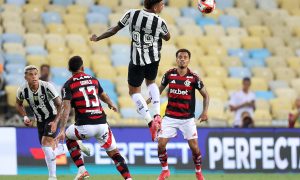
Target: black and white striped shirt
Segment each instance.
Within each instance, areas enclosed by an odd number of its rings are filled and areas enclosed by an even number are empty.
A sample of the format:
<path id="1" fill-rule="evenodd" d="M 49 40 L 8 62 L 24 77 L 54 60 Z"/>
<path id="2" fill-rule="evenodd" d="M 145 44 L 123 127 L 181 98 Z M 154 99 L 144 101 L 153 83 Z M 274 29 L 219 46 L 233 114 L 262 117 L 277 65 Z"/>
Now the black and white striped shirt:
<path id="1" fill-rule="evenodd" d="M 162 46 L 162 36 L 168 35 L 168 29 L 165 21 L 160 17 L 154 13 L 151 13 L 144 10 L 139 10 L 131 9 L 125 13 L 119 22 L 118 25 L 122 28 L 129 25 L 129 30 L 132 38 L 131 47 L 131 61 L 134 65 L 138 65 L 143 66 L 160 60 L 160 53 Z"/>
<path id="2" fill-rule="evenodd" d="M 51 83 L 39 80 L 39 87 L 37 92 L 33 92 L 29 87 L 28 83 L 23 84 L 18 90 L 17 93 L 17 99 L 21 101 L 26 100 L 28 103 L 36 118 L 39 122 L 42 122 L 48 119 L 53 117 L 57 114 L 57 110 L 54 104 L 53 100 L 59 96 L 59 95 L 55 88 Z"/>

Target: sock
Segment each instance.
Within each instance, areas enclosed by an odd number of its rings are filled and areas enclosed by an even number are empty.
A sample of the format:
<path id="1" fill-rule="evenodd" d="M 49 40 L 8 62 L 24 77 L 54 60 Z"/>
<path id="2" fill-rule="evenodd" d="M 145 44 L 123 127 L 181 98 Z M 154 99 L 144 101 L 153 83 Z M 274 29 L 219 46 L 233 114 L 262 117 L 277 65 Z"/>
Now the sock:
<path id="1" fill-rule="evenodd" d="M 112 157 L 112 161 L 113 160 L 115 164 L 117 169 L 120 173 L 124 179 L 130 179 L 131 177 L 129 170 L 126 163 L 125 162 L 124 158 L 118 153 L 117 153 Z"/>
<path id="2" fill-rule="evenodd" d="M 150 95 L 152 104 L 154 109 L 154 113 L 155 115 L 158 114 L 159 116 L 160 112 L 160 94 L 159 89 L 156 83 L 153 83 L 148 86 L 149 94 Z"/>
<path id="3" fill-rule="evenodd" d="M 64 148 L 63 144 L 58 144 L 54 151 L 55 155 L 58 156 L 64 154 L 65 154 L 64 149 Z"/>
<path id="4" fill-rule="evenodd" d="M 195 171 L 197 172 L 201 172 L 202 158 L 201 153 L 200 155 L 200 151 L 198 154 L 193 154 L 193 159 L 195 166 Z"/>
<path id="5" fill-rule="evenodd" d="M 56 156 L 52 148 L 53 147 L 47 146 L 42 146 L 43 151 L 45 155 L 45 160 L 48 168 L 49 176 L 50 177 L 56 177 Z"/>
<path id="6" fill-rule="evenodd" d="M 136 93 L 131 96 L 136 105 L 137 108 L 139 113 L 140 113 L 147 122 L 148 123 L 152 121 L 152 119 L 148 108 L 145 100 L 140 93 Z"/>
<path id="7" fill-rule="evenodd" d="M 79 169 L 82 166 L 84 166 L 83 157 L 82 159 L 81 151 L 78 144 L 76 140 L 73 140 L 67 139 L 66 142 L 67 147 L 69 151 L 71 157 L 74 162 Z"/>
<path id="8" fill-rule="evenodd" d="M 158 157 L 162 167 L 162 170 L 168 170 L 168 162 L 167 164 L 168 155 L 166 149 L 163 153 L 158 153 Z"/>

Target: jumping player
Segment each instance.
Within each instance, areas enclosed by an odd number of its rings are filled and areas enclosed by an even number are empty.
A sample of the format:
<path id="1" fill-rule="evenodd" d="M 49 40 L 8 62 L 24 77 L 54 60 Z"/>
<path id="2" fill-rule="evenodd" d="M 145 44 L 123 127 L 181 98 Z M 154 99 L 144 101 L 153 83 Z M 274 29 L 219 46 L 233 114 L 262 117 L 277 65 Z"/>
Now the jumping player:
<path id="1" fill-rule="evenodd" d="M 116 26 L 112 27 L 99 36 L 94 35 L 89 39 L 92 41 L 100 41 L 114 35 L 123 28 L 128 25 L 131 36 L 132 36 L 130 61 L 128 69 L 128 79 L 129 93 L 132 99 L 135 103 L 138 111 L 148 123 L 153 141 L 157 139 L 157 133 L 160 127 L 161 120 L 160 113 L 160 96 L 158 87 L 155 83 L 160 59 L 160 53 L 162 46 L 162 39 L 167 41 L 171 38 L 165 21 L 156 14 L 160 13 L 163 10 L 164 4 L 163 0 L 144 0 L 144 9 L 140 10 L 132 9 L 126 12 Z M 154 117 L 152 118 L 146 103 L 141 94 L 141 86 L 144 80 L 145 79 L 152 102 L 154 110 Z"/>
<path id="2" fill-rule="evenodd" d="M 63 100 L 62 111 L 60 111 L 61 116 L 61 121 L 60 132 L 55 141 L 64 140 L 66 136 L 66 143 L 71 157 L 78 168 L 78 173 L 75 179 L 85 179 L 89 177 L 89 173 L 85 168 L 81 153 L 80 148 L 76 140 L 83 140 L 95 137 L 103 148 L 105 149 L 108 155 L 114 162 L 118 170 L 124 179 L 131 180 L 131 176 L 124 158 L 120 155 L 112 132 L 106 121 L 106 115 L 101 105 L 100 100 L 106 103 L 110 109 L 117 111 L 117 109 L 107 94 L 103 90 L 98 80 L 90 75 L 84 73 L 83 61 L 80 56 L 75 56 L 70 59 L 68 63 L 72 76 L 64 85 L 62 91 Z M 68 127 L 65 133 L 66 125 L 72 106 L 75 110 L 75 124 Z"/>
<path id="3" fill-rule="evenodd" d="M 179 49 L 176 53 L 177 68 L 171 69 L 163 76 L 161 84 L 159 88 L 161 94 L 165 87 L 169 85 L 168 94 L 168 102 L 164 118 L 162 119 L 161 130 L 159 133 L 158 146 L 158 156 L 162 167 L 162 171 L 158 179 L 161 180 L 168 178 L 170 174 L 167 161 L 168 157 L 166 149 L 166 146 L 170 138 L 176 137 L 178 128 L 183 134 L 184 138 L 188 140 L 188 143 L 193 155 L 193 159 L 195 166 L 196 176 L 198 180 L 204 180 L 201 169 L 202 160 L 197 138 L 198 138 L 196 126 L 194 119 L 195 105 L 195 90 L 199 91 L 203 98 L 203 109 L 202 113 L 198 119 L 201 121 L 208 121 L 207 112 L 209 104 L 209 96 L 200 78 L 188 68 L 191 56 L 191 53 L 185 49 Z"/>

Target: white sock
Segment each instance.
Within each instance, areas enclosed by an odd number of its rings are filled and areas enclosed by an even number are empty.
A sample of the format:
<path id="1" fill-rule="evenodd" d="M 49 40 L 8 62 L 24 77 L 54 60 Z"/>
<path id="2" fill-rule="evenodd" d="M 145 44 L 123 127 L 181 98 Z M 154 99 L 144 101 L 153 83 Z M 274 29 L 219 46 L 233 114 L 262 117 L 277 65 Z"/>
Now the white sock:
<path id="1" fill-rule="evenodd" d="M 65 154 L 64 149 L 64 145 L 62 144 L 57 144 L 59 145 L 55 148 L 54 152 L 56 156 L 58 156 L 64 154 Z"/>
<path id="2" fill-rule="evenodd" d="M 52 177 L 56 177 L 56 157 L 55 153 L 52 148 L 53 147 L 47 146 L 42 146 L 43 152 L 44 150 L 46 164 L 47 164 L 49 174 L 49 178 L 50 176 Z"/>
<path id="3" fill-rule="evenodd" d="M 148 86 L 148 90 L 150 95 L 152 104 L 154 109 L 154 114 L 156 115 L 158 114 L 159 116 L 160 112 L 160 94 L 159 89 L 156 83 L 153 83 Z"/>
<path id="4" fill-rule="evenodd" d="M 150 113 L 145 100 L 142 96 L 141 93 L 136 93 L 131 96 L 133 101 L 134 101 L 138 110 L 138 111 L 143 117 L 147 122 L 148 123 L 150 123 L 152 120 Z"/>
<path id="5" fill-rule="evenodd" d="M 86 169 L 84 165 L 82 166 L 80 166 L 78 170 L 79 173 L 82 173 L 86 171 Z"/>
<path id="6" fill-rule="evenodd" d="M 162 166 L 162 170 L 168 170 L 168 166 L 164 166 L 163 168 Z"/>

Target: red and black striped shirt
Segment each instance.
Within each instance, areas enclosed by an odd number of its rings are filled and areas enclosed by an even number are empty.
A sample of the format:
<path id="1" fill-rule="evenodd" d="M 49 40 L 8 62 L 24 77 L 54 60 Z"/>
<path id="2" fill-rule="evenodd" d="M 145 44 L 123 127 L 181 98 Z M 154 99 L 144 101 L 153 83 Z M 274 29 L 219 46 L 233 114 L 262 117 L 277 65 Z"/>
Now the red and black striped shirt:
<path id="1" fill-rule="evenodd" d="M 161 86 L 165 86 L 169 85 L 168 94 L 168 102 L 166 110 L 165 115 L 172 118 L 180 119 L 184 119 L 193 118 L 195 115 L 195 89 L 201 90 L 204 86 L 202 81 L 201 80 L 198 75 L 192 72 L 191 72 L 189 68 L 188 71 L 184 76 L 180 76 L 178 73 L 176 68 L 172 69 L 171 69 L 165 73 L 162 79 Z"/>
<path id="2" fill-rule="evenodd" d="M 106 115 L 101 105 L 100 100 L 100 95 L 104 92 L 98 80 L 89 75 L 82 72 L 74 75 L 65 83 L 62 92 L 63 100 L 71 100 L 71 104 L 75 111 L 75 125 L 101 124 L 106 124 Z"/>

